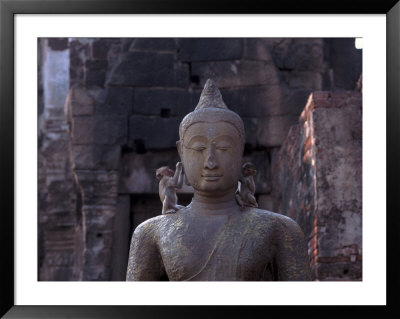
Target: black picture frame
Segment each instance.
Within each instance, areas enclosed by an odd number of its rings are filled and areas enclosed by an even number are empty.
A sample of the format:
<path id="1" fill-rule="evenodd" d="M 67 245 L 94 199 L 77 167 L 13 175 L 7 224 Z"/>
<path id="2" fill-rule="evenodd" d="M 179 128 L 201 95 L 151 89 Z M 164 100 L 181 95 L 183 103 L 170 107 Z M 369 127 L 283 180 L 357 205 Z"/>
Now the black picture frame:
<path id="1" fill-rule="evenodd" d="M 396 245 L 399 241 L 396 193 L 395 183 L 398 179 L 399 148 L 398 144 L 400 111 L 400 69 L 399 65 L 400 47 L 400 3 L 396 0 L 353 0 L 349 1 L 331 0 L 319 1 L 311 0 L 307 1 L 283 0 L 271 3 L 247 1 L 240 3 L 210 1 L 144 0 L 131 1 L 117 0 L 57 0 L 47 1 L 31 0 L 0 0 L 0 125 L 0 175 L 1 195 L 0 266 L 0 314 L 6 318 L 141 318 L 175 317 L 202 318 L 211 316 L 222 318 L 236 316 L 240 317 L 255 316 L 287 316 L 301 318 L 309 318 L 317 315 L 327 317 L 340 318 L 355 317 L 370 315 L 375 318 L 391 318 L 400 317 L 397 289 L 400 283 L 395 265 L 400 251 Z M 148 13 L 157 14 L 218 14 L 222 13 L 263 14 L 295 13 L 300 14 L 385 14 L 387 23 L 387 103 L 386 107 L 387 115 L 387 155 L 386 170 L 387 178 L 387 201 L 386 205 L 387 229 L 387 278 L 381 278 L 387 282 L 387 306 L 220 306 L 14 306 L 14 176 L 15 172 L 14 141 L 14 19 L 16 14 L 47 14 L 114 14 L 127 13 L 144 14 Z M 377 212 L 377 218 L 385 212 Z"/>

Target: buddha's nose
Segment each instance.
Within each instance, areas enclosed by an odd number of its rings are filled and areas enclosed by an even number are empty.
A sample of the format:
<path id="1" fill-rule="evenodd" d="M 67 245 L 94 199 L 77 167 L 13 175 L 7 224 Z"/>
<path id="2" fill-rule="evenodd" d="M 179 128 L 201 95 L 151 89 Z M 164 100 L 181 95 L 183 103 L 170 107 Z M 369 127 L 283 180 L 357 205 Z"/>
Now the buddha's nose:
<path id="1" fill-rule="evenodd" d="M 205 168 L 212 169 L 217 168 L 218 166 L 217 160 L 215 154 L 215 145 L 213 142 L 210 147 L 210 150 L 206 158 L 205 163 Z"/>

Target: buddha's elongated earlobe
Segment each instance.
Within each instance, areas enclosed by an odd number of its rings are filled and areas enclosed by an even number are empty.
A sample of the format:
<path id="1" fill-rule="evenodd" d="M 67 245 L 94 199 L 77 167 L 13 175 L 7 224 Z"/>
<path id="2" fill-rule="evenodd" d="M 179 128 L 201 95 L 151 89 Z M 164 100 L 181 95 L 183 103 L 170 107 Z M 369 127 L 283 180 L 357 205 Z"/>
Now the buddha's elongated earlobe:
<path id="1" fill-rule="evenodd" d="M 182 172 L 184 175 L 184 181 L 187 186 L 191 186 L 191 185 L 188 180 L 187 177 L 186 172 L 185 174 L 185 170 L 183 164 L 182 165 Z"/>
<path id="2" fill-rule="evenodd" d="M 188 180 L 186 175 L 184 175 L 184 181 L 187 186 L 191 186 L 191 185 Z"/>
<path id="3" fill-rule="evenodd" d="M 180 140 L 176 141 L 176 145 L 177 147 L 178 153 L 181 159 L 181 162 L 183 162 L 182 155 L 182 148 L 183 142 L 180 138 Z"/>

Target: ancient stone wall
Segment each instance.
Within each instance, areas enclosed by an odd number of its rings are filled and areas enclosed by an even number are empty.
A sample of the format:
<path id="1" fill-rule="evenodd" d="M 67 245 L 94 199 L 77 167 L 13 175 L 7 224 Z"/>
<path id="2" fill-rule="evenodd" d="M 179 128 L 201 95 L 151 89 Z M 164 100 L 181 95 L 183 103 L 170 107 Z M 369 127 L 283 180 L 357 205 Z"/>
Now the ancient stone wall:
<path id="1" fill-rule="evenodd" d="M 77 223 L 76 206 L 76 192 L 69 161 L 69 137 L 68 128 L 64 112 L 64 104 L 69 88 L 69 58 L 68 39 L 40 39 L 38 43 L 39 73 L 38 82 L 39 87 L 38 96 L 38 240 L 38 276 L 40 280 L 71 280 L 78 279 L 77 268 L 74 267 L 76 246 L 80 241 L 75 232 Z"/>
<path id="2" fill-rule="evenodd" d="M 320 91 L 312 93 L 297 125 L 293 125 L 279 153 L 279 161 L 276 168 L 279 173 L 281 211 L 297 221 L 301 226 L 308 240 L 308 246 L 313 278 L 317 280 L 362 280 L 362 98 L 360 92 L 348 91 L 335 92 Z"/>
<path id="3" fill-rule="evenodd" d="M 335 67 L 341 60 L 334 51 L 339 45 L 330 39 L 243 39 L 229 38 L 195 39 L 151 38 L 123 39 L 95 39 L 76 38 L 68 40 L 69 59 L 69 86 L 65 118 L 68 123 L 69 145 L 63 148 L 68 154 L 71 166 L 69 179 L 76 183 L 76 204 L 73 212 L 77 242 L 75 246 L 74 261 L 79 280 L 124 280 L 131 233 L 138 223 L 161 212 L 155 169 L 166 164 L 172 168 L 179 159 L 175 144 L 178 139 L 178 127 L 182 118 L 196 106 L 204 83 L 210 76 L 216 82 L 228 107 L 239 114 L 244 120 L 246 132 L 245 160 L 253 162 L 257 168 L 256 185 L 259 207 L 272 210 L 280 206 L 279 190 L 276 186 L 277 172 L 271 169 L 278 160 L 278 152 L 291 126 L 296 123 L 310 93 L 316 90 L 339 88 L 352 90 L 361 71 L 361 66 L 351 74 Z M 361 53 L 354 48 L 354 38 L 340 43 L 356 61 L 361 61 Z M 191 187 L 186 187 L 181 191 L 180 202 L 186 205 L 190 200 Z M 340 77 L 349 81 L 334 81 Z"/>

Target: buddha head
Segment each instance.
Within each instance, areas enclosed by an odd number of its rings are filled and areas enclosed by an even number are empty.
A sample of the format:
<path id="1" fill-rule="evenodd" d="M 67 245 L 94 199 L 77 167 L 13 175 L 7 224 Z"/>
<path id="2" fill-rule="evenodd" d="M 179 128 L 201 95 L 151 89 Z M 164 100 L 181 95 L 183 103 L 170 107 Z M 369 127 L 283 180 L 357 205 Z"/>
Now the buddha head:
<path id="1" fill-rule="evenodd" d="M 199 102 L 194 111 L 186 115 L 182 121 L 179 128 L 179 133 L 180 139 L 177 143 L 177 147 L 182 161 L 187 181 L 193 187 L 195 191 L 211 196 L 216 196 L 235 190 L 241 173 L 242 156 L 243 152 L 245 136 L 243 122 L 237 114 L 227 108 L 218 89 L 213 81 L 210 78 L 206 83 L 202 92 Z"/>

